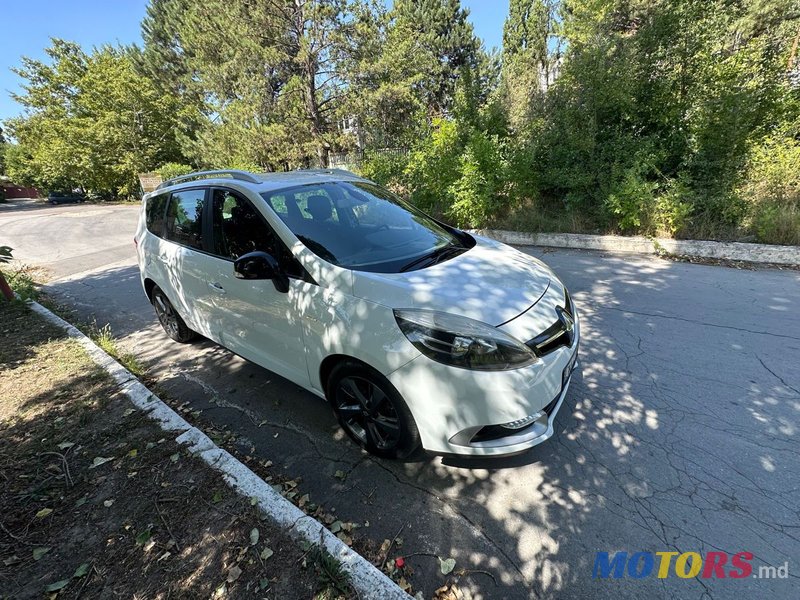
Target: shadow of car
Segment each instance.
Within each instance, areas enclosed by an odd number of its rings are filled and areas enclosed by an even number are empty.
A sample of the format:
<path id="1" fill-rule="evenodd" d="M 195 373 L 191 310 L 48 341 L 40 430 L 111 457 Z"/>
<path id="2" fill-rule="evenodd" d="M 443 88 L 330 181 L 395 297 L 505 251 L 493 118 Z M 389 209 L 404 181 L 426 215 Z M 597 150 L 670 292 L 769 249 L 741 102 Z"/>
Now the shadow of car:
<path id="1" fill-rule="evenodd" d="M 50 192 L 47 199 L 49 203 L 54 205 L 64 203 L 81 203 L 86 201 L 86 197 L 81 194 L 77 193 Z"/>

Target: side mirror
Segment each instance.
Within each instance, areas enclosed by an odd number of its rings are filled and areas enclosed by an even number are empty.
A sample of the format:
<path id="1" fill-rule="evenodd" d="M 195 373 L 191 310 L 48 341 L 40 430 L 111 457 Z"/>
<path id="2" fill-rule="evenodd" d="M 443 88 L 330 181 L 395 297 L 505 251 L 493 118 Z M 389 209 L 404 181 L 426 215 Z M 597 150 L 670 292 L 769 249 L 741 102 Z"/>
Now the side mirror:
<path id="1" fill-rule="evenodd" d="M 255 251 L 241 256 L 234 263 L 234 273 L 237 278 L 251 280 L 263 280 L 268 279 L 272 280 L 276 290 L 282 293 L 288 292 L 289 288 L 289 280 L 287 275 L 281 270 L 279 265 L 275 258 L 266 252 L 260 251 Z"/>

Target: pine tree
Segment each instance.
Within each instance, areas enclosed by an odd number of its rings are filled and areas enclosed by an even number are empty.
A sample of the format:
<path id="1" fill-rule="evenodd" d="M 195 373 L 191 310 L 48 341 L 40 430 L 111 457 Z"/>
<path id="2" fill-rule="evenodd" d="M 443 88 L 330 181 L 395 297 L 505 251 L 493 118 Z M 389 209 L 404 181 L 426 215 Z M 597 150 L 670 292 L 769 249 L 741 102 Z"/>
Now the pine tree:
<path id="1" fill-rule="evenodd" d="M 387 52 L 393 52 L 393 46 L 401 48 L 404 61 L 410 71 L 409 76 L 418 75 L 416 85 L 423 103 L 431 114 L 448 112 L 451 108 L 454 96 L 455 84 L 460 69 L 465 66 L 476 69 L 479 59 L 480 44 L 468 19 L 468 10 L 462 7 L 459 0 L 397 0 L 391 12 L 391 28 L 387 41 Z"/>

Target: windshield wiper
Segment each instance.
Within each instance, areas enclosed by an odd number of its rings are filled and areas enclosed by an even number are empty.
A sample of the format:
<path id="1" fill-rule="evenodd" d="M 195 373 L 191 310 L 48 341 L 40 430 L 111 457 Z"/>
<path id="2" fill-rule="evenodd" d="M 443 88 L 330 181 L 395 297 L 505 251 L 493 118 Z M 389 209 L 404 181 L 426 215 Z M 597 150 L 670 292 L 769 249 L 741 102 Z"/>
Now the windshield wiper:
<path id="1" fill-rule="evenodd" d="M 429 262 L 424 266 L 431 266 L 440 262 L 446 257 L 456 253 L 460 254 L 467 249 L 462 246 L 451 244 L 447 244 L 411 261 L 402 267 L 398 272 L 405 272 L 410 270 L 414 267 L 424 262 Z"/>

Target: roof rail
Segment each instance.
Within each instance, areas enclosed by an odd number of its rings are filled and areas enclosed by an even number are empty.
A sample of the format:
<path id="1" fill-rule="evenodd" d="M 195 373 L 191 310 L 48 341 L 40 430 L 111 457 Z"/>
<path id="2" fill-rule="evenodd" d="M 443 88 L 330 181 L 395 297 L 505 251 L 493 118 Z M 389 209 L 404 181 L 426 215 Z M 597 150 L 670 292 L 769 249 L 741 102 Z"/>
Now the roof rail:
<path id="1" fill-rule="evenodd" d="M 169 179 L 158 185 L 157 190 L 170 186 L 183 181 L 218 176 L 222 175 L 229 176 L 234 179 L 245 181 L 252 183 L 259 183 L 262 181 L 251 173 L 246 171 L 238 170 L 212 170 L 197 172 Z"/>
<path id="2" fill-rule="evenodd" d="M 310 168 L 308 169 L 298 169 L 298 171 L 319 174 L 331 174 L 344 175 L 357 177 L 359 176 L 352 172 L 345 169 L 337 168 Z"/>

